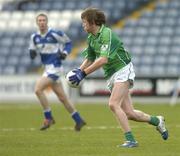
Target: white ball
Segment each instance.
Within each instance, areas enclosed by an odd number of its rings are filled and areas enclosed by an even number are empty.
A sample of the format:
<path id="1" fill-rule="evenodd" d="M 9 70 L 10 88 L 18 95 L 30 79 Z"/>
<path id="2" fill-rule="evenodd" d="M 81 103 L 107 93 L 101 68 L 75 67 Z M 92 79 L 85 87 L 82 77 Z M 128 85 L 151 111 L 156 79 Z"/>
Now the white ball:
<path id="1" fill-rule="evenodd" d="M 79 85 L 75 84 L 72 84 L 72 83 L 69 79 L 70 76 L 75 75 L 75 73 L 71 71 L 69 71 L 66 75 L 65 77 L 66 81 L 70 87 L 74 88 L 78 88 L 80 86 L 80 82 Z"/>

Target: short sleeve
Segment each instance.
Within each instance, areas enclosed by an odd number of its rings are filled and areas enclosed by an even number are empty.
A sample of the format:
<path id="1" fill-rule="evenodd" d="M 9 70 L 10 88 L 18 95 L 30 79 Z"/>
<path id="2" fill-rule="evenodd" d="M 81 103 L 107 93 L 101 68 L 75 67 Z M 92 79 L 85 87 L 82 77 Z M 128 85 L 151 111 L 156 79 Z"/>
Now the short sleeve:
<path id="1" fill-rule="evenodd" d="M 111 44 L 111 30 L 109 29 L 105 29 L 107 30 L 102 32 L 104 33 L 101 34 L 101 45 L 100 49 L 101 53 L 100 51 L 100 56 L 107 57 L 109 56 Z"/>
<path id="2" fill-rule="evenodd" d="M 33 35 L 35 34 L 31 35 L 29 45 L 29 50 L 36 50 L 36 46 L 34 40 L 35 35 Z"/>

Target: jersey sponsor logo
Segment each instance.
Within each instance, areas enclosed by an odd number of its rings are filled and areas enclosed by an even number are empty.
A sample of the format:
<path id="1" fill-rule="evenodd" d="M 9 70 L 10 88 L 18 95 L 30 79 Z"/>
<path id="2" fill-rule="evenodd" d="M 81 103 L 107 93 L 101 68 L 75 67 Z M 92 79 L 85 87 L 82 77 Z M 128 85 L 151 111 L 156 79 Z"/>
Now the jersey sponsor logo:
<path id="1" fill-rule="evenodd" d="M 106 44 L 105 44 L 101 46 L 101 51 L 106 51 L 108 49 L 108 45 Z"/>
<path id="2" fill-rule="evenodd" d="M 51 43 L 52 39 L 51 37 L 47 37 L 46 39 L 49 43 L 50 41 Z"/>
<path id="3" fill-rule="evenodd" d="M 36 43 L 40 42 L 40 38 L 36 37 L 35 40 Z"/>

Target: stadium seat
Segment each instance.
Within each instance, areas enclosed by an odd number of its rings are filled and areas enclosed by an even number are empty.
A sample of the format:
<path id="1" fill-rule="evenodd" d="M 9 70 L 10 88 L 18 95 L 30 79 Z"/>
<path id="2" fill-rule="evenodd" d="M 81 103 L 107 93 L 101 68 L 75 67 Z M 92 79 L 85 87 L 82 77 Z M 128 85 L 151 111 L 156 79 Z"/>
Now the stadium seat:
<path id="1" fill-rule="evenodd" d="M 8 75 L 12 75 L 16 73 L 16 70 L 14 66 L 8 65 L 10 66 L 4 66 L 2 72 L 3 74 Z"/>
<path id="2" fill-rule="evenodd" d="M 177 76 L 177 73 L 179 76 L 180 71 L 178 66 L 176 65 L 168 65 L 166 68 L 165 73 L 166 71 L 169 75 L 173 76 Z"/>
<path id="3" fill-rule="evenodd" d="M 35 29 L 36 25 L 35 25 L 34 21 L 35 20 L 25 19 L 21 21 L 19 25 L 22 29 L 30 31 L 30 30 Z"/>
<path id="4" fill-rule="evenodd" d="M 152 74 L 152 69 L 154 68 L 152 68 L 148 65 L 140 64 L 142 65 L 139 65 L 136 69 L 137 74 L 143 76 L 149 76 L 147 75 Z"/>
<path id="5" fill-rule="evenodd" d="M 22 12 L 18 11 L 14 11 L 13 13 L 12 11 L 11 18 L 18 21 L 22 19 L 23 17 L 23 16 Z"/>
<path id="6" fill-rule="evenodd" d="M 38 59 L 33 63 L 29 58 L 27 50 L 31 33 L 36 30 L 35 18 L 40 9 L 45 11 L 49 16 L 49 25 L 58 29 L 65 31 L 71 38 L 74 44 L 79 42 L 85 39 L 86 35 L 82 30 L 82 26 L 80 20 L 80 16 L 83 9 L 90 6 L 99 7 L 103 9 L 108 16 L 108 20 L 110 24 L 116 22 L 124 17 L 126 17 L 135 10 L 139 8 L 151 0 L 138 0 L 129 2 L 129 0 L 123 0 L 119 1 L 115 0 L 85 0 L 87 1 L 73 0 L 68 1 L 66 0 L 53 0 L 55 1 L 47 0 L 43 1 L 38 1 L 35 3 L 30 2 L 24 3 L 18 11 L 17 4 L 5 2 L 6 6 L 0 13 L 0 41 L 1 52 L 0 55 L 3 59 L 10 60 L 7 56 L 18 57 L 19 59 L 19 66 L 24 64 L 24 68 L 22 70 L 17 64 L 14 71 L 12 68 L 6 69 L 6 73 L 12 73 L 18 69 L 21 73 L 27 72 L 31 69 L 31 65 L 36 67 L 40 65 L 40 60 Z M 115 32 L 121 37 L 126 49 L 132 54 L 134 64 L 138 74 L 144 73 L 149 74 L 153 73 L 156 74 L 166 74 L 178 72 L 179 60 L 180 56 L 179 52 L 180 34 L 180 23 L 179 16 L 180 4 L 178 0 L 174 0 L 172 1 L 157 1 L 154 6 L 153 10 L 143 10 L 138 18 L 128 18 L 123 21 L 125 21 L 123 27 L 114 29 Z M 66 65 L 65 69 L 69 69 L 73 67 L 71 62 L 67 62 L 71 65 Z M 79 64 L 80 60 L 78 57 L 74 64 L 74 66 Z M 16 62 L 12 57 L 12 63 Z M 170 67 L 174 68 L 171 73 Z M 8 8 L 7 5 L 13 5 Z M 11 12 L 8 12 L 10 8 Z"/>
<path id="7" fill-rule="evenodd" d="M 50 2 L 52 3 L 51 8 L 53 10 L 60 11 L 64 10 L 64 3 L 63 2 L 53 1 L 55 2 Z"/>
<path id="8" fill-rule="evenodd" d="M 6 59 L 6 64 L 10 66 L 14 66 L 18 65 L 19 61 L 19 58 L 15 55 L 11 55 L 7 57 L 9 58 Z"/>
<path id="9" fill-rule="evenodd" d="M 67 1 L 65 5 L 65 9 L 68 10 L 75 10 L 76 8 L 76 4 L 77 6 L 76 1 L 70 0 L 72 1 Z"/>
<path id="10" fill-rule="evenodd" d="M 6 56 L 2 56 L 1 54 L 0 61 L 0 66 L 4 66 L 6 63 Z"/>
<path id="11" fill-rule="evenodd" d="M 38 10 L 47 10 L 45 11 L 51 10 L 51 3 L 50 2 L 42 1 L 41 1 L 38 6 Z"/>
<path id="12" fill-rule="evenodd" d="M 14 39 L 7 37 L 5 37 L 1 39 L 1 45 L 8 47 L 12 44 L 13 40 Z"/>
<path id="13" fill-rule="evenodd" d="M 65 31 L 68 31 L 70 23 L 70 21 L 65 19 L 62 19 L 58 21 L 59 29 L 61 29 Z"/>
<path id="14" fill-rule="evenodd" d="M 19 26 L 19 21 L 15 19 L 14 20 L 10 20 L 7 24 L 7 28 L 10 30 L 17 29 Z"/>
<path id="15" fill-rule="evenodd" d="M 38 3 L 34 3 L 30 2 L 29 4 L 28 2 L 26 6 L 26 4 L 22 5 L 22 10 L 26 11 L 25 10 L 27 11 L 30 10 L 28 11 L 33 10 L 35 11 L 40 10 L 39 5 L 36 4 Z"/>
<path id="16" fill-rule="evenodd" d="M 27 74 L 27 67 L 23 66 L 17 66 L 16 72 L 18 73 L 16 74 L 22 75 Z"/>
<path id="17" fill-rule="evenodd" d="M 52 11 L 48 13 L 48 16 L 50 20 L 60 20 L 61 18 L 61 12 L 59 11 Z"/>
<path id="18" fill-rule="evenodd" d="M 153 65 L 152 72 L 151 74 L 155 76 L 160 76 L 160 77 L 164 76 L 166 71 L 165 70 L 164 65 L 158 65 L 160 64 L 156 65 L 157 64 Z"/>
<path id="19" fill-rule="evenodd" d="M 90 1 L 77 1 L 77 2 L 76 6 L 77 10 L 83 10 L 83 9 L 91 6 L 90 3 Z"/>
<path id="20" fill-rule="evenodd" d="M 2 11 L 4 12 L 0 12 L 0 20 L 2 21 L 3 20 L 10 19 L 11 15 L 11 12 L 7 11 Z"/>

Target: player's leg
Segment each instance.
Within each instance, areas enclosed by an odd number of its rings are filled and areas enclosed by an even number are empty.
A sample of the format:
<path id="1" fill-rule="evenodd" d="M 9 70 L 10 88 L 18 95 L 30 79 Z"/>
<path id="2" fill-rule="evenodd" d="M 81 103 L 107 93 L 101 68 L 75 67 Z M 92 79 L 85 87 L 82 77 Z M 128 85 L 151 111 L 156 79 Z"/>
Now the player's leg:
<path id="1" fill-rule="evenodd" d="M 125 138 L 126 138 L 126 142 L 121 146 L 126 147 L 136 147 L 138 145 L 134 138 L 133 133 L 132 135 L 131 129 L 129 125 L 128 119 L 125 112 L 124 111 L 121 107 L 121 105 L 124 99 L 128 93 L 129 92 L 128 87 L 129 89 L 129 82 L 127 81 L 125 82 L 118 82 L 114 83 L 114 84 L 109 101 L 109 106 L 112 111 L 115 115 L 124 132 Z"/>
<path id="2" fill-rule="evenodd" d="M 128 118 L 128 119 L 140 122 L 150 122 L 151 117 L 149 117 L 151 116 L 141 111 L 137 110 L 134 109 L 131 98 L 130 94 L 128 94 L 130 93 L 126 94 L 124 99 L 123 100 L 122 104 L 122 108 L 126 114 Z M 155 124 L 154 122 L 155 125 L 158 124 L 159 121 L 157 117 L 155 121 L 154 120 Z"/>
<path id="3" fill-rule="evenodd" d="M 161 133 L 163 139 L 166 140 L 168 137 L 168 132 L 165 126 L 164 118 L 161 116 L 153 116 L 143 112 L 139 110 L 135 110 L 132 104 L 132 102 L 130 94 L 127 94 L 123 101 L 122 106 L 122 107 L 128 118 L 128 119 L 133 120 L 139 122 L 146 122 L 152 125 L 156 126 L 157 130 Z"/>
<path id="4" fill-rule="evenodd" d="M 50 79 L 46 77 L 42 77 L 36 82 L 35 89 L 35 93 L 39 100 L 44 110 L 49 109 L 50 107 L 48 103 L 48 101 L 46 95 L 45 96 L 44 91 L 51 83 L 51 79 Z"/>
<path id="5" fill-rule="evenodd" d="M 83 126 L 87 124 L 85 122 L 75 108 L 74 106 L 68 98 L 65 93 L 61 83 L 59 82 L 55 82 L 52 84 L 52 88 L 55 93 L 60 101 L 62 102 L 66 109 L 71 115 L 76 124 L 75 126 L 75 130 L 78 131 L 80 131 Z"/>
<path id="6" fill-rule="evenodd" d="M 69 113 L 73 113 L 75 110 L 75 108 L 71 102 L 70 102 L 65 93 L 61 83 L 54 82 L 52 85 L 52 88 L 54 92 L 57 96 L 60 101 L 62 102 L 66 109 Z"/>
<path id="7" fill-rule="evenodd" d="M 41 105 L 43 108 L 45 118 L 44 123 L 40 130 L 44 130 L 48 128 L 53 124 L 55 123 L 55 122 L 52 116 L 51 109 L 46 96 L 44 92 L 45 89 L 50 85 L 51 85 L 52 81 L 50 78 L 46 77 L 41 77 L 37 82 L 35 86 L 35 93 L 39 100 Z"/>

